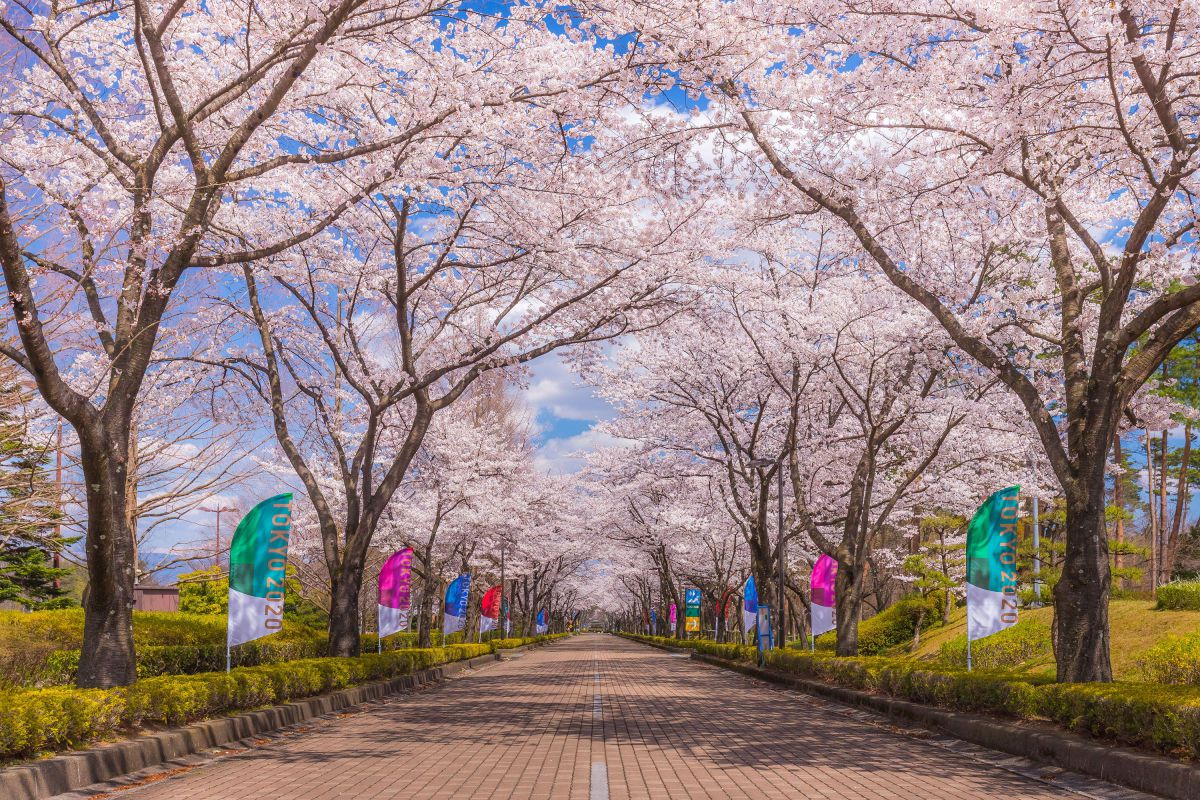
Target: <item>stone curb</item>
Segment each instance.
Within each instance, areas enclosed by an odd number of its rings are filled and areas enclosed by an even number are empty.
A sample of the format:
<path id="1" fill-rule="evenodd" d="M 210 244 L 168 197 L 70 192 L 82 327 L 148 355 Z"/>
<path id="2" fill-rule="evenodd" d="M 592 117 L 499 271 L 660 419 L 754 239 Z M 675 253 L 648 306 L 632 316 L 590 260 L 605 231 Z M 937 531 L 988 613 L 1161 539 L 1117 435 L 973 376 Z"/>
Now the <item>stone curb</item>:
<path id="1" fill-rule="evenodd" d="M 0 798 L 7 800 L 40 800 L 113 779 L 186 756 L 280 729 L 395 694 L 413 691 L 469 669 L 476 669 L 503 659 L 498 652 L 446 664 L 389 680 L 361 685 L 264 709 L 199 722 L 77 752 L 68 753 L 32 763 L 0 770 Z M 536 645 L 526 645 L 501 652 L 522 652 Z"/>
<path id="2" fill-rule="evenodd" d="M 878 713 L 894 721 L 917 724 L 981 746 L 1174 800 L 1194 800 L 1200 797 L 1200 769 L 1168 758 L 1117 745 L 1104 745 L 1084 736 L 1032 723 L 1019 724 L 980 714 L 950 711 L 895 698 L 818 682 L 775 671 L 692 652 L 691 658 L 810 694 Z"/>

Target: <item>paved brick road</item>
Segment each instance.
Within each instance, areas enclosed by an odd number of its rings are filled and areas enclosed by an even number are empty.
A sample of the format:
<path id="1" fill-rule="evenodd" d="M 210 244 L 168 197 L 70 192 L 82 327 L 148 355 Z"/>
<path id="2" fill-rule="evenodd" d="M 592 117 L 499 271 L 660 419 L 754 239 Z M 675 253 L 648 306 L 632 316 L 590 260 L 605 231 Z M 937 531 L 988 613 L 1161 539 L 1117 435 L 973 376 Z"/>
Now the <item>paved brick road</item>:
<path id="1" fill-rule="evenodd" d="M 113 794 L 121 800 L 314 800 L 392 798 L 822 798 L 919 798 L 926 800 L 1069 798 L 1078 796 L 867 720 L 863 715 L 798 694 L 775 690 L 741 676 L 609 636 L 585 635 L 467 675 L 434 690 L 398 698 L 364 712 L 316 724 L 309 731 L 220 759 L 159 782 Z M 1117 791 L 1092 797 L 1132 797 Z"/>

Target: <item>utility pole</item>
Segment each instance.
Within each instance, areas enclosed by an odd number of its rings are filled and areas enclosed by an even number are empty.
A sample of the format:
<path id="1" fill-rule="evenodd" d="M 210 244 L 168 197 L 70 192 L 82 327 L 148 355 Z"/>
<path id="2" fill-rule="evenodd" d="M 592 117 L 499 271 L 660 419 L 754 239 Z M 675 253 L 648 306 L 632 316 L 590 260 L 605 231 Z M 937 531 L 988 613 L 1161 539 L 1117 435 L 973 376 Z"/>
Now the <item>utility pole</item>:
<path id="1" fill-rule="evenodd" d="M 502 538 L 501 545 L 500 574 L 500 591 L 498 617 L 497 626 L 500 630 L 501 639 L 507 637 L 507 632 L 505 629 L 505 556 L 506 540 Z"/>
<path id="2" fill-rule="evenodd" d="M 778 560 L 779 633 L 779 648 L 786 647 L 786 627 L 787 623 L 786 604 L 786 545 L 784 523 L 783 476 L 783 459 L 781 455 L 777 468 L 778 512 L 779 549 Z"/>
<path id="3" fill-rule="evenodd" d="M 213 567 L 220 567 L 220 550 L 221 546 L 220 525 L 220 516 L 222 512 L 235 512 L 239 510 L 235 507 L 219 505 L 212 507 L 203 506 L 199 510 L 206 512 L 211 512 L 216 513 L 216 533 L 214 554 Z"/>
<path id="4" fill-rule="evenodd" d="M 52 555 L 52 567 L 56 570 L 61 569 L 61 543 L 62 529 L 61 525 L 62 509 L 62 459 L 63 437 L 63 424 L 60 416 L 57 426 L 56 465 L 55 476 L 56 498 L 56 512 L 54 530 L 55 544 Z M 61 580 L 56 576 L 53 581 L 54 590 L 61 590 Z"/>
<path id="5" fill-rule="evenodd" d="M 1033 557 L 1034 595 L 1031 607 L 1037 608 L 1042 607 L 1040 573 L 1041 569 L 1040 546 L 1040 536 L 1038 486 L 1036 463 L 1032 454 L 1030 454 L 1030 462 L 1033 486 L 1031 491 L 1032 519 L 1032 543 L 1034 552 Z"/>

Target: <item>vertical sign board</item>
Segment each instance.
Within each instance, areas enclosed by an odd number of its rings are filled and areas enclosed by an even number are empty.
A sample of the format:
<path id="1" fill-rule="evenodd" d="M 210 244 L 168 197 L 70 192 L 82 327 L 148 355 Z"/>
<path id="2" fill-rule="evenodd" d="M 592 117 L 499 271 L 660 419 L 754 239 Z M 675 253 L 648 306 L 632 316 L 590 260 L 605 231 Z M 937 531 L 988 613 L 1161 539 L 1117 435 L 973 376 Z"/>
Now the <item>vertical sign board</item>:
<path id="1" fill-rule="evenodd" d="M 690 588 L 685 590 L 685 630 L 688 632 L 698 632 L 700 629 L 700 617 L 701 591 L 697 588 Z"/>
<path id="2" fill-rule="evenodd" d="M 757 644 L 759 652 L 773 648 L 773 634 L 770 619 L 770 607 L 759 603 L 757 611 L 757 619 L 756 623 L 757 631 Z"/>

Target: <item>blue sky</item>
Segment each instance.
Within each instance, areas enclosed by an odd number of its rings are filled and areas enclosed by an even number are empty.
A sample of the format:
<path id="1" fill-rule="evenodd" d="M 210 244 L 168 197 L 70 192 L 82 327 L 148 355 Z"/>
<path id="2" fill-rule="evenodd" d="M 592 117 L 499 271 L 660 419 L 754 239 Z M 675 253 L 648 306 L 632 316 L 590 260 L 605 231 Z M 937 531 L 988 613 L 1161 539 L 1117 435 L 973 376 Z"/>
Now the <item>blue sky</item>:
<path id="1" fill-rule="evenodd" d="M 592 450 L 610 440 L 593 430 L 595 423 L 614 417 L 615 411 L 611 406 L 596 395 L 590 387 L 584 385 L 563 361 L 559 353 L 554 353 L 535 361 L 521 396 L 529 408 L 539 429 L 537 439 L 539 450 L 537 461 L 539 468 L 556 473 L 573 472 L 580 468 L 582 461 L 571 456 L 578 451 Z"/>

